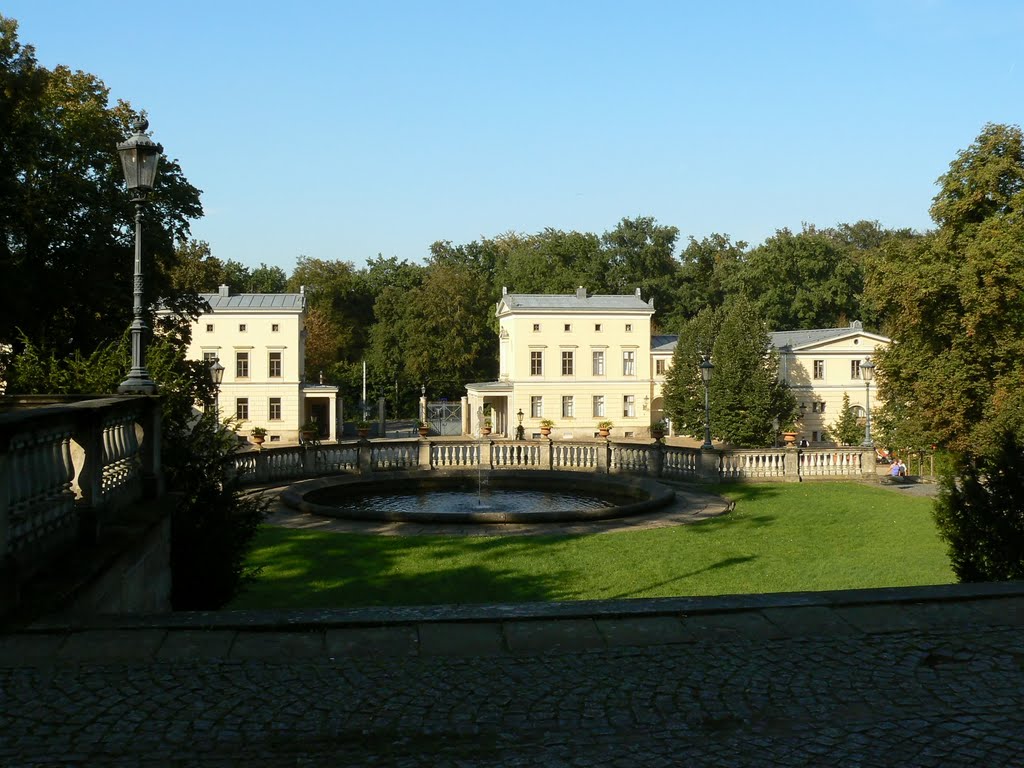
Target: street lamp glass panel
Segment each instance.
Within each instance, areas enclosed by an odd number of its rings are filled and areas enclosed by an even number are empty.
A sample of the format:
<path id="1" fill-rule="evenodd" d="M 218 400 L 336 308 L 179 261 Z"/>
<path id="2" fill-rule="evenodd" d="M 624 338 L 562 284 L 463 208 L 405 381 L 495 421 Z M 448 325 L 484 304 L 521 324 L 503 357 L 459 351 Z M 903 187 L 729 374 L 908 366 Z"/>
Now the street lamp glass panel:
<path id="1" fill-rule="evenodd" d="M 211 379 L 214 385 L 219 387 L 222 383 L 225 367 L 219 363 L 219 360 L 215 360 L 210 367 L 210 373 Z"/>
<path id="2" fill-rule="evenodd" d="M 706 384 L 710 383 L 712 379 L 712 374 L 714 366 L 707 358 L 700 363 L 700 371 L 702 380 Z"/>
<path id="3" fill-rule="evenodd" d="M 127 185 L 129 190 L 150 191 L 154 185 L 158 165 L 162 150 L 162 146 L 145 135 L 145 131 L 148 127 L 148 123 L 144 118 L 135 122 L 134 126 L 135 134 L 126 141 L 117 145 L 117 149 L 120 156 Z"/>
<path id="4" fill-rule="evenodd" d="M 866 359 L 860 366 L 862 378 L 866 382 L 872 381 L 875 364 L 870 359 Z"/>

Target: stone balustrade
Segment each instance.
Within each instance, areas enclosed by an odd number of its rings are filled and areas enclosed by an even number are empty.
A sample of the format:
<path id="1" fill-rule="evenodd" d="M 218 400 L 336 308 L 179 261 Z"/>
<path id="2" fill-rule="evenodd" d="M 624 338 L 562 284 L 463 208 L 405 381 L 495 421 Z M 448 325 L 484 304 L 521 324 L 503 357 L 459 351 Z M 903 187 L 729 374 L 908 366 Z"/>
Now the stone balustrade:
<path id="1" fill-rule="evenodd" d="M 8 409 L 0 412 L 0 569 L 6 574 L 5 583 L 11 583 L 14 572 L 20 582 L 79 540 L 94 541 L 105 522 L 121 508 L 163 493 L 160 454 L 160 411 L 157 399 L 138 395 L 101 398 L 26 398 L 4 402 Z"/>
<path id="2" fill-rule="evenodd" d="M 874 451 L 860 448 L 810 449 L 787 448 L 748 450 L 705 450 L 653 443 L 617 442 L 610 440 L 503 440 L 405 438 L 388 440 L 362 441 L 312 447 L 294 446 L 267 447 L 238 454 L 234 465 L 245 483 L 269 483 L 345 472 L 362 474 L 399 469 L 526 469 L 635 474 L 672 480 L 718 482 L 741 481 L 797 482 L 801 480 L 874 477 Z"/>

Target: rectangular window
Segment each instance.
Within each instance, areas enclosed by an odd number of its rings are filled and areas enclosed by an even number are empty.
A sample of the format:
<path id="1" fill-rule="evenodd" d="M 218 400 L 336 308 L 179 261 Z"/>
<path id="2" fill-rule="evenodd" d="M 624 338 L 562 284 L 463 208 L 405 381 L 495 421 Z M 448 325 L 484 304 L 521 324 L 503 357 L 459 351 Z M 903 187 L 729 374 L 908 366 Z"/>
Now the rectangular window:
<path id="1" fill-rule="evenodd" d="M 603 395 L 595 395 L 593 398 L 593 415 L 596 417 L 605 417 L 605 399 Z"/>
<path id="2" fill-rule="evenodd" d="M 563 350 L 561 356 L 561 371 L 563 376 L 570 376 L 574 375 L 574 352 L 570 350 Z"/>
<path id="3" fill-rule="evenodd" d="M 593 366 L 593 376 L 605 376 L 605 354 L 603 350 L 597 350 L 592 352 Z"/>
<path id="4" fill-rule="evenodd" d="M 601 332 L 602 330 L 602 326 L 600 323 L 596 323 L 594 327 L 595 332 Z"/>
<path id="5" fill-rule="evenodd" d="M 268 376 L 271 378 L 278 378 L 282 376 L 282 353 L 278 351 L 269 353 L 268 368 Z"/>
<path id="6" fill-rule="evenodd" d="M 281 419 L 281 398 L 269 398 L 269 420 L 276 421 Z"/>
<path id="7" fill-rule="evenodd" d="M 634 395 L 625 395 L 623 398 L 623 417 L 635 417 L 635 400 Z"/>
<path id="8" fill-rule="evenodd" d="M 540 324 L 539 324 L 534 323 L 532 327 L 533 332 L 540 332 L 541 327 Z"/>
<path id="9" fill-rule="evenodd" d="M 627 323 L 626 325 L 625 323 L 625 331 L 628 332 L 632 332 L 633 328 L 631 323 Z"/>
<path id="10" fill-rule="evenodd" d="M 206 324 L 206 332 L 210 333 L 214 331 L 214 325 L 212 324 Z"/>
<path id="11" fill-rule="evenodd" d="M 530 356 L 530 372 L 532 376 L 539 376 L 543 375 L 543 351 L 531 351 Z"/>
<path id="12" fill-rule="evenodd" d="M 543 417 L 543 401 L 541 396 L 531 396 L 531 417 L 538 419 Z"/>
<path id="13" fill-rule="evenodd" d="M 279 324 L 275 323 L 273 323 L 271 327 L 272 332 L 279 332 L 280 328 Z"/>
<path id="14" fill-rule="evenodd" d="M 236 352 L 236 378 L 241 379 L 249 377 L 249 352 Z"/>
<path id="15" fill-rule="evenodd" d="M 239 324 L 239 332 L 246 332 L 247 330 L 247 325 L 245 324 Z"/>
<path id="16" fill-rule="evenodd" d="M 850 364 L 850 373 L 851 379 L 857 380 L 861 379 L 861 360 L 852 360 Z"/>
<path id="17" fill-rule="evenodd" d="M 236 398 L 236 418 L 239 420 L 247 420 L 249 417 L 249 405 L 248 398 Z"/>
<path id="18" fill-rule="evenodd" d="M 665 375 L 667 368 L 667 361 L 663 359 L 657 359 L 656 362 L 656 375 Z"/>
<path id="19" fill-rule="evenodd" d="M 813 360 L 813 378 L 817 380 L 825 379 L 825 360 Z"/>
<path id="20" fill-rule="evenodd" d="M 574 397 L 570 395 L 568 396 L 562 396 L 562 418 L 573 418 L 574 414 Z"/>
<path id="21" fill-rule="evenodd" d="M 218 360 L 218 356 L 217 352 L 213 351 L 203 351 L 203 360 L 208 366 L 213 364 L 214 362 Z"/>
<path id="22" fill-rule="evenodd" d="M 636 376 L 635 365 L 635 358 L 636 354 L 635 351 L 628 350 L 623 352 L 623 376 Z"/>
<path id="23" fill-rule="evenodd" d="M 816 431 L 812 431 L 812 442 L 817 442 L 818 440 L 818 432 Z"/>
<path id="24" fill-rule="evenodd" d="M 564 325 L 564 331 L 567 332 L 571 332 L 571 324 L 567 324 L 569 323 L 565 324 Z"/>

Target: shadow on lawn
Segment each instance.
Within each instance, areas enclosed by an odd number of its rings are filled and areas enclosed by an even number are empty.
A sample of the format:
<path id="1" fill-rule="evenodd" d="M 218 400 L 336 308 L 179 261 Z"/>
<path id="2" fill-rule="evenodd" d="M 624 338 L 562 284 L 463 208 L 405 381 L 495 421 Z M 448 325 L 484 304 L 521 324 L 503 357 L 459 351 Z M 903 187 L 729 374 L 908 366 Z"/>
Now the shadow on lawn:
<path id="1" fill-rule="evenodd" d="M 530 542 L 486 539 L 457 543 L 438 537 L 387 537 L 352 535 L 323 537 L 304 535 L 279 537 L 273 529 L 265 529 L 251 560 L 265 572 L 228 607 L 233 608 L 309 608 L 431 604 L 546 601 L 558 599 L 561 583 L 570 576 L 566 572 L 526 573 L 501 567 L 501 557 L 531 547 Z M 474 561 L 463 565 L 452 564 L 455 558 Z"/>
<path id="2" fill-rule="evenodd" d="M 738 557 L 730 557 L 709 565 L 660 582 L 654 583 L 632 590 L 613 595 L 611 599 L 627 598 L 642 594 L 646 594 L 652 590 L 681 582 L 689 578 L 705 572 L 712 571 L 748 563 L 756 559 L 755 555 Z"/>

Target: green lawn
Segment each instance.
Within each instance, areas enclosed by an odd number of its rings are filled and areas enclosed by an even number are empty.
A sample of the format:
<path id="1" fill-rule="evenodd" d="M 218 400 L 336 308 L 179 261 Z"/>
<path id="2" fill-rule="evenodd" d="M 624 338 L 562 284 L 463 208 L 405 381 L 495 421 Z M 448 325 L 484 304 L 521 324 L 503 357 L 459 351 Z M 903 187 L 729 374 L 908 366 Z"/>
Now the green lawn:
<path id="1" fill-rule="evenodd" d="M 721 493 L 737 502 L 734 513 L 698 524 L 611 534 L 530 537 L 396 537 L 322 533 L 263 526 L 250 559 L 264 571 L 229 608 L 309 608 L 456 603 L 548 601 L 817 590 L 949 583 L 955 580 L 930 514 L 932 501 L 881 488 L 850 483 L 793 484 L 727 486 Z"/>

